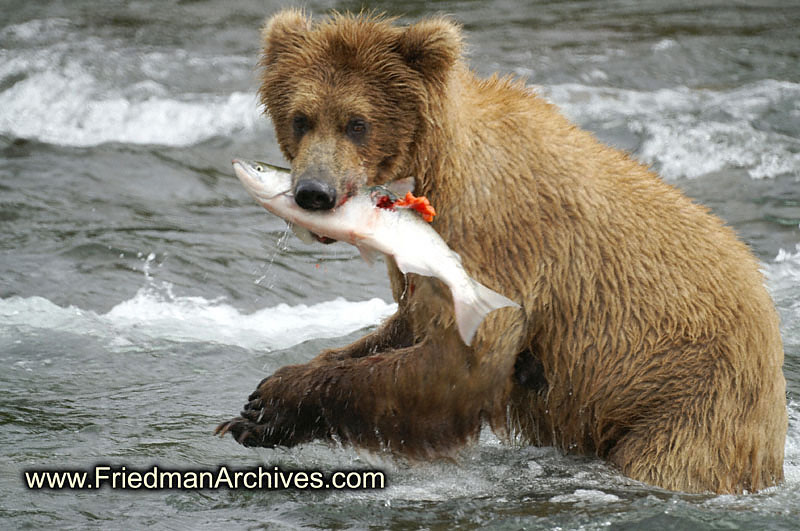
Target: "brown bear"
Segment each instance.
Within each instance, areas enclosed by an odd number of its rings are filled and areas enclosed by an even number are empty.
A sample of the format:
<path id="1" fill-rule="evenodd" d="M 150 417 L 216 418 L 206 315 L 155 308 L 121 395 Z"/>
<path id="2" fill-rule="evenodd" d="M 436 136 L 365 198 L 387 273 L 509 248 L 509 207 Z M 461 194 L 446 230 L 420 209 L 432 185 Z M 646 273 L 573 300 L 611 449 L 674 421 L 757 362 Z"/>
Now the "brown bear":
<path id="1" fill-rule="evenodd" d="M 261 99 L 273 121 L 281 150 L 291 163 L 295 201 L 306 209 L 332 209 L 363 187 L 414 175 L 417 195 L 427 196 L 438 212 L 433 225 L 476 280 L 520 303 L 522 308 L 503 308 L 487 316 L 470 348 L 459 338 L 448 288 L 437 279 L 401 273 L 390 258 L 387 266 L 398 311 L 376 330 L 347 347 L 326 351 L 306 364 L 287 366 L 261 381 L 240 416 L 217 427 L 246 446 L 288 446 L 323 438 L 419 459 L 453 456 L 488 423 L 499 436 L 601 457 L 632 478 L 671 490 L 728 493 L 757 490 L 781 482 L 787 415 L 778 318 L 754 256 L 720 220 L 625 154 L 605 145 L 571 123 L 521 81 L 501 77 L 477 78 L 463 61 L 460 29 L 446 18 L 431 18 L 403 28 L 380 16 L 336 14 L 317 22 L 299 10 L 284 10 L 268 20 L 263 31 Z"/>

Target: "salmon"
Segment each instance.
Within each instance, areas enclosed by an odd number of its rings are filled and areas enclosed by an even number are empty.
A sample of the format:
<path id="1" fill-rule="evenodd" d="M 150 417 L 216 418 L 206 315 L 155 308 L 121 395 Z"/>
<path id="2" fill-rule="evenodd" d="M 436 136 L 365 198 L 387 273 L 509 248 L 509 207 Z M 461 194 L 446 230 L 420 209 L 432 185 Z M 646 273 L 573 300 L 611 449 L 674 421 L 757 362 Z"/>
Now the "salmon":
<path id="1" fill-rule="evenodd" d="M 367 187 L 331 210 L 306 210 L 296 204 L 292 193 L 291 176 L 289 170 L 259 162 L 252 162 L 235 159 L 233 163 L 234 172 L 251 196 L 267 210 L 288 222 L 299 236 L 307 240 L 310 232 L 319 237 L 346 242 L 357 247 L 366 261 L 372 263 L 376 252 L 392 257 L 403 274 L 413 273 L 440 279 L 449 287 L 453 301 L 455 318 L 460 336 L 466 345 L 471 345 L 479 325 L 490 312 L 503 307 L 519 307 L 518 303 L 472 279 L 464 269 L 460 256 L 450 248 L 437 232 L 413 209 L 387 207 L 384 200 L 379 207 L 379 198 L 386 199 L 384 194 Z M 413 179 L 402 179 L 386 187 L 389 195 L 413 189 Z"/>

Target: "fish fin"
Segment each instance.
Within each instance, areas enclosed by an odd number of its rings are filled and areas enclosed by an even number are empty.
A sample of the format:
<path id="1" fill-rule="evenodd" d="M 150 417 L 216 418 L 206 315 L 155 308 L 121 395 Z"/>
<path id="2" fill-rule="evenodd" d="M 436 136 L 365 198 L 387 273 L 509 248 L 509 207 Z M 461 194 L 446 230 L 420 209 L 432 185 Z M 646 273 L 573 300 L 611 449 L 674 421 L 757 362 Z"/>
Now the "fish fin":
<path id="1" fill-rule="evenodd" d="M 302 241 L 307 244 L 311 244 L 315 242 L 315 240 L 312 235 L 310 231 L 300 226 L 293 223 L 288 223 L 288 224 L 295 235 Z"/>
<path id="2" fill-rule="evenodd" d="M 518 303 L 470 278 L 469 285 L 463 290 L 454 290 L 450 288 L 453 299 L 455 317 L 460 336 L 467 346 L 471 345 L 478 328 L 486 316 L 494 310 L 504 307 L 521 307 Z M 395 256 L 394 257 L 397 266 L 403 274 L 414 273 L 430 277 L 430 271 L 418 266 L 412 261 L 404 261 Z"/>
<path id="3" fill-rule="evenodd" d="M 365 262 L 371 266 L 374 264 L 376 257 L 378 253 L 369 248 L 360 246 L 356 246 Z"/>
<path id="4" fill-rule="evenodd" d="M 474 280 L 470 279 L 472 283 L 472 291 L 468 296 L 460 296 L 451 289 L 453 295 L 455 318 L 462 339 L 467 346 L 471 345 L 478 328 L 486 316 L 494 310 L 504 307 L 520 307 L 519 304 L 501 294 L 490 289 Z"/>
<path id="5" fill-rule="evenodd" d="M 390 182 L 384 185 L 388 190 L 398 197 L 403 197 L 409 192 L 413 192 L 415 185 L 415 177 L 407 177 Z"/>

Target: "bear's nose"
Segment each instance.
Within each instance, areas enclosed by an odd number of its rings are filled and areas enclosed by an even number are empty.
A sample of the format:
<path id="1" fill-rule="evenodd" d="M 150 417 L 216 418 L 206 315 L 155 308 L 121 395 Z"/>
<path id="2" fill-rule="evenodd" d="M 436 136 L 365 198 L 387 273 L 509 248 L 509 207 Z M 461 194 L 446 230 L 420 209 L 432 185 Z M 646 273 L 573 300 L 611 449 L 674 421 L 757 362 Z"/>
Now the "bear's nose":
<path id="1" fill-rule="evenodd" d="M 298 181 L 295 190 L 295 202 L 301 207 L 308 210 L 330 210 L 335 206 L 336 196 L 336 190 L 328 184 L 317 180 L 309 180 L 308 179 Z"/>

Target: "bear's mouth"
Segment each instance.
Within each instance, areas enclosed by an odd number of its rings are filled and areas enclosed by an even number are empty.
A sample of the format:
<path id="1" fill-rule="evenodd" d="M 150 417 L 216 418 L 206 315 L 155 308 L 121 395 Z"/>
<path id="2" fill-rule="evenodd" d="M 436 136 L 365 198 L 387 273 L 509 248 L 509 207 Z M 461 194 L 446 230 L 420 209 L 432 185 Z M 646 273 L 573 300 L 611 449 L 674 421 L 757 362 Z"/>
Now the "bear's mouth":
<path id="1" fill-rule="evenodd" d="M 338 208 L 345 204 L 349 199 L 355 195 L 356 191 L 355 187 L 349 187 L 344 195 L 343 193 L 341 197 L 335 208 Z M 338 240 L 324 236 L 319 235 L 311 231 L 309 231 L 314 239 L 321 243 L 326 244 L 330 244 L 335 242 Z"/>
<path id="2" fill-rule="evenodd" d="M 353 182 L 349 182 L 345 188 L 344 193 L 339 194 L 339 199 L 332 210 L 339 208 L 358 193 L 359 188 L 360 187 Z M 304 232 L 316 241 L 323 244 L 330 244 L 336 242 L 337 240 L 329 237 L 320 235 L 310 230 L 304 229 L 303 232 Z"/>

